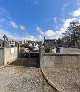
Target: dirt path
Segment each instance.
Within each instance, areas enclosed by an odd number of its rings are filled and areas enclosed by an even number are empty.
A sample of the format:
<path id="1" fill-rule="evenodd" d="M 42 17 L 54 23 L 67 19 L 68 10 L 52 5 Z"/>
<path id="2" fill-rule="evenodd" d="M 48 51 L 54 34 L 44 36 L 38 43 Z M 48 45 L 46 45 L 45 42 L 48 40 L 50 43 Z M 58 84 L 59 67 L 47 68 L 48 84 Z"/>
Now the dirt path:
<path id="1" fill-rule="evenodd" d="M 30 68 L 32 67 L 28 68 L 30 67 L 26 68 L 28 67 L 16 66 L 8 66 L 10 67 L 5 67 L 0 69 L 0 92 L 55 92 L 57 91 L 53 90 L 53 88 L 48 85 L 44 79 L 42 75 L 42 73 L 40 69 L 41 68 Z"/>

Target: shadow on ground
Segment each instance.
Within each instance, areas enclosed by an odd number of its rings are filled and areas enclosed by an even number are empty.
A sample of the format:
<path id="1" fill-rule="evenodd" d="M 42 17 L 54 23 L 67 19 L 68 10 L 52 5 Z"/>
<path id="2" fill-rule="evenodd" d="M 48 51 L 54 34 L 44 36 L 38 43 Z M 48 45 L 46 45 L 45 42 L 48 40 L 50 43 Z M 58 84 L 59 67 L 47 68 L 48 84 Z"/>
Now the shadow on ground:
<path id="1" fill-rule="evenodd" d="M 10 65 L 21 66 L 30 67 L 34 67 L 39 68 L 40 66 L 40 62 L 38 58 L 19 58 L 19 59 L 11 63 Z"/>

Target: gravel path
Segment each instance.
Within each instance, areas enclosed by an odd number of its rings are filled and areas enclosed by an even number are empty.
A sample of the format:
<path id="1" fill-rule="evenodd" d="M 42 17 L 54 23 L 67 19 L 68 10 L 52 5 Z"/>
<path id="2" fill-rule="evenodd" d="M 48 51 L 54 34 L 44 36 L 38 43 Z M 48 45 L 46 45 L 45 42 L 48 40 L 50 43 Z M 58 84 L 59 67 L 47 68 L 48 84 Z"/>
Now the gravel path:
<path id="1" fill-rule="evenodd" d="M 80 92 L 80 68 L 79 67 L 75 68 L 74 67 L 66 68 L 67 67 L 63 68 L 54 68 L 50 67 L 52 68 L 43 68 L 42 70 L 44 74 L 50 83 L 55 87 L 57 88 L 55 89 L 57 89 L 61 92 Z"/>
<path id="2" fill-rule="evenodd" d="M 7 66 L 9 67 L 0 68 L 0 92 L 56 92 L 56 91 L 52 89 L 54 88 L 52 88 L 47 84 L 42 75 L 40 68 L 29 68 L 28 66 L 28 68 L 20 66 Z"/>

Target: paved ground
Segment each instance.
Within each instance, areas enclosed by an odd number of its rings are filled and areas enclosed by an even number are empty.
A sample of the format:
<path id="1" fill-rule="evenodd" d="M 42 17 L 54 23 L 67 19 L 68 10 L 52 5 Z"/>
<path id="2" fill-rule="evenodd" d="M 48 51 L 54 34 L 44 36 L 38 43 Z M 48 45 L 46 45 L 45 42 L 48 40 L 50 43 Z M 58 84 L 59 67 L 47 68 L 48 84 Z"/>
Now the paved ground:
<path id="1" fill-rule="evenodd" d="M 57 89 L 61 92 L 80 92 L 80 68 L 79 67 L 75 68 L 71 67 L 72 68 L 43 68 L 42 70 L 49 82 Z"/>
<path id="2" fill-rule="evenodd" d="M 44 79 L 42 75 L 42 73 L 40 69 L 40 68 L 23 67 L 21 66 L 10 66 L 6 67 L 0 68 L 0 92 L 57 92 L 57 91 L 47 84 L 47 83 Z"/>

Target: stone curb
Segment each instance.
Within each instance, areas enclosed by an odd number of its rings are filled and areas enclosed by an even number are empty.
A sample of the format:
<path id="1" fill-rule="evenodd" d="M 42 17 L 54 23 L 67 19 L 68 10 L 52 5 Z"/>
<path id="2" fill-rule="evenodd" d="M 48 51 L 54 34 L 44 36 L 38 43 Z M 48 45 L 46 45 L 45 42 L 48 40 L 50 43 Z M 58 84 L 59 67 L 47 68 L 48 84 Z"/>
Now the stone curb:
<path id="1" fill-rule="evenodd" d="M 43 76 L 46 82 L 55 90 L 57 91 L 55 92 L 59 92 L 61 91 L 57 90 L 56 86 L 55 88 L 54 86 L 48 79 L 45 75 L 42 68 L 40 68 Z"/>

